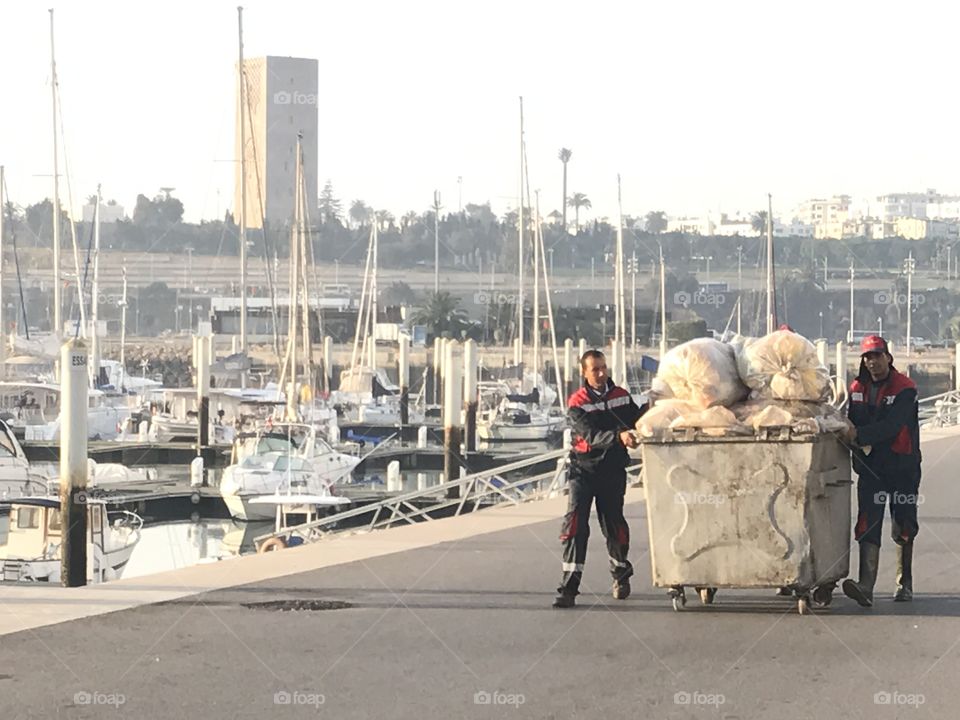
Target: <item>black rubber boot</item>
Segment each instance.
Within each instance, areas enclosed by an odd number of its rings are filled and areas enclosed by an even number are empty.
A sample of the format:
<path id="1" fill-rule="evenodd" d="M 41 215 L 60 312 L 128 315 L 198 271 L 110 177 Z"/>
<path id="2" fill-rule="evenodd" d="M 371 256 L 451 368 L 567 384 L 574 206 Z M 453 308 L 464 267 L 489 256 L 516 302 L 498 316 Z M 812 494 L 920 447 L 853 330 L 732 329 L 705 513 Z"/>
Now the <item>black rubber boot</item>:
<path id="1" fill-rule="evenodd" d="M 859 556 L 859 581 L 855 582 L 851 579 L 847 579 L 843 582 L 842 587 L 844 593 L 863 607 L 873 607 L 873 591 L 878 571 L 880 546 L 871 543 L 861 542 Z"/>
<path id="2" fill-rule="evenodd" d="M 903 545 L 897 545 L 897 587 L 892 600 L 902 602 L 907 602 L 912 600 L 913 593 L 912 582 L 912 567 L 914 542 L 911 538 L 909 542 Z"/>
<path id="3" fill-rule="evenodd" d="M 558 594 L 553 603 L 553 608 L 571 608 L 575 606 L 576 602 L 575 600 L 576 594 L 565 591 L 563 588 L 558 589 Z"/>
<path id="4" fill-rule="evenodd" d="M 615 580 L 613 584 L 612 593 L 613 597 L 618 600 L 624 600 L 628 598 L 631 592 L 631 587 L 629 578 L 625 578 L 627 579 Z"/>

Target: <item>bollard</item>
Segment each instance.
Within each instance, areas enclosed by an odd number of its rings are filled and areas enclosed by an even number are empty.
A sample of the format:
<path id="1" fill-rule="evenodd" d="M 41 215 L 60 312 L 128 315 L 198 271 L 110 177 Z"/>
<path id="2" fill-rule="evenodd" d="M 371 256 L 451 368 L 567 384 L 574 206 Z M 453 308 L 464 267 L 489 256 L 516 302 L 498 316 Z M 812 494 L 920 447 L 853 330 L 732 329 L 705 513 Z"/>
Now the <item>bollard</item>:
<path id="1" fill-rule="evenodd" d="M 844 342 L 841 341 L 836 344 L 836 364 L 837 368 L 836 375 L 836 394 L 838 398 L 845 396 L 847 389 L 847 377 L 846 348 Z"/>
<path id="2" fill-rule="evenodd" d="M 195 457 L 190 464 L 190 473 L 191 487 L 201 487 L 204 483 L 204 462 L 203 457 Z"/>
<path id="3" fill-rule="evenodd" d="M 465 342 L 464 347 L 464 400 L 466 404 L 465 423 L 465 448 L 468 453 L 476 450 L 476 431 L 479 396 L 478 395 L 478 354 L 476 341 L 470 339 Z"/>
<path id="4" fill-rule="evenodd" d="M 88 472 L 88 438 L 87 431 L 88 409 L 88 357 L 86 347 L 82 340 L 74 339 L 62 345 L 60 360 L 61 364 L 60 492 L 61 548 L 61 584 L 66 587 L 79 587 L 87 584 L 87 536 L 88 518 L 86 500 L 86 491 Z"/>
<path id="5" fill-rule="evenodd" d="M 401 427 L 405 426 L 409 424 L 409 384 L 410 364 L 409 360 L 410 348 L 410 339 L 408 335 L 401 333 L 398 338 L 399 347 L 398 350 L 398 366 L 400 393 L 400 423 Z"/>
<path id="6" fill-rule="evenodd" d="M 331 336 L 325 336 L 322 345 L 322 359 L 324 383 L 323 388 L 329 392 L 332 388 L 333 367 L 332 364 L 333 340 Z"/>
<path id="7" fill-rule="evenodd" d="M 828 357 L 828 345 L 826 340 L 821 339 L 816 341 L 816 349 L 818 360 L 821 366 L 829 368 Z"/>
<path id="8" fill-rule="evenodd" d="M 581 338 L 578 344 L 578 358 L 582 358 L 585 353 L 587 349 L 587 344 L 585 339 Z"/>
<path id="9" fill-rule="evenodd" d="M 425 473 L 417 473 L 417 490 L 422 491 L 426 490 L 428 486 L 428 475 Z"/>
<path id="10" fill-rule="evenodd" d="M 443 348 L 443 339 L 435 336 L 433 346 L 432 369 L 432 375 L 431 379 L 432 391 L 430 395 L 433 404 L 437 406 L 440 402 L 441 382 L 440 372 L 442 360 Z"/>
<path id="11" fill-rule="evenodd" d="M 424 426 L 418 427 L 417 438 L 417 448 L 427 448 L 428 428 Z"/>
<path id="12" fill-rule="evenodd" d="M 572 339 L 568 338 L 564 341 L 563 370 L 563 398 L 560 398 L 562 408 L 565 404 L 565 400 L 573 393 L 574 368 L 574 355 L 573 357 L 574 348 Z"/>
<path id="13" fill-rule="evenodd" d="M 955 343 L 955 389 L 960 391 L 960 342 Z"/>
<path id="14" fill-rule="evenodd" d="M 197 384 L 198 430 L 198 440 L 197 455 L 201 454 L 203 450 L 209 446 L 209 419 L 210 401 L 209 397 L 210 375 L 210 344 L 206 338 L 197 336 L 195 340 L 195 349 L 196 353 L 195 360 Z"/>
<path id="15" fill-rule="evenodd" d="M 460 346 L 457 341 L 451 340 L 446 345 L 445 352 L 443 413 L 444 433 L 444 476 L 447 482 L 458 476 L 457 469 L 461 465 L 460 458 L 461 431 L 460 424 L 463 403 L 462 394 Z M 459 498 L 459 487 L 450 487 L 447 493 L 447 498 Z"/>
<path id="16" fill-rule="evenodd" d="M 388 463 L 387 470 L 387 492 L 401 492 L 402 488 L 402 480 L 400 470 L 400 465 L 399 461 L 395 460 Z"/>

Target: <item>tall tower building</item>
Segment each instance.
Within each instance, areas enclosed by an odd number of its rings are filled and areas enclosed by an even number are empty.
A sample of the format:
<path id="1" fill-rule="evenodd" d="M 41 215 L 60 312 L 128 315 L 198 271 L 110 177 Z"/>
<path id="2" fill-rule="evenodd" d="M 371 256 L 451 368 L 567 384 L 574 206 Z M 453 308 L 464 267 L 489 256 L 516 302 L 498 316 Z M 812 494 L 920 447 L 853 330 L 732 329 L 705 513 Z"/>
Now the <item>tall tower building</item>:
<path id="1" fill-rule="evenodd" d="M 244 60 L 246 87 L 246 141 L 243 151 L 246 173 L 246 227 L 261 228 L 264 218 L 268 227 L 277 230 L 289 225 L 293 218 L 296 162 L 295 154 L 298 133 L 302 134 L 302 145 L 309 214 L 315 214 L 318 195 L 318 60 L 312 59 L 269 56 Z M 238 85 L 236 140 L 237 157 L 234 208 L 240 208 L 241 182 L 240 145 L 241 141 L 239 89 Z"/>

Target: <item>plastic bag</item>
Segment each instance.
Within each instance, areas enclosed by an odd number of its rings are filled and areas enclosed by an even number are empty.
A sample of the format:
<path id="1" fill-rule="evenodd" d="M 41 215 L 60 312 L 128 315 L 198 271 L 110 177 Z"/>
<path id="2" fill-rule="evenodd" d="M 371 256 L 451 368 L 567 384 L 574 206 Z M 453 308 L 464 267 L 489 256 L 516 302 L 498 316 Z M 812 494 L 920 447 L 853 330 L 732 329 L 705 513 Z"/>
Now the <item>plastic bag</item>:
<path id="1" fill-rule="evenodd" d="M 669 424 L 672 429 L 696 428 L 701 429 L 731 428 L 739 424 L 733 412 L 723 406 L 715 406 L 696 413 L 685 415 L 677 418 Z"/>
<path id="2" fill-rule="evenodd" d="M 741 379 L 751 390 L 751 398 L 767 398 L 781 400 L 823 401 L 830 396 L 830 379 L 828 370 L 820 364 L 814 345 L 804 337 L 788 330 L 779 330 L 758 339 L 749 339 L 737 344 L 737 368 Z"/>
<path id="3" fill-rule="evenodd" d="M 735 354 L 731 346 L 709 338 L 698 338 L 679 345 L 667 352 L 661 361 L 657 377 L 668 385 L 675 398 L 690 402 L 702 409 L 714 406 L 729 406 L 745 397 L 747 391 L 740 379 L 737 371 Z"/>
<path id="4" fill-rule="evenodd" d="M 686 401 L 671 399 L 660 400 L 637 421 L 636 429 L 642 437 L 651 437 L 667 429 L 673 421 L 686 415 L 690 415 L 699 411 L 698 407 Z"/>

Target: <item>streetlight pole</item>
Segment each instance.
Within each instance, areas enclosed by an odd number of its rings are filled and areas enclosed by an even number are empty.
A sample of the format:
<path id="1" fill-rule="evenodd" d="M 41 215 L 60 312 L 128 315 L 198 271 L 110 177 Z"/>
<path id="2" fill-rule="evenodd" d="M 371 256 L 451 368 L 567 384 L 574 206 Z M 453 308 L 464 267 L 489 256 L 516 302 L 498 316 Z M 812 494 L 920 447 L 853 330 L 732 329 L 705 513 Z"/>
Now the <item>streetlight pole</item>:
<path id="1" fill-rule="evenodd" d="M 915 267 L 915 262 L 912 256 L 911 250 L 905 263 L 905 271 L 907 275 L 907 328 L 906 351 L 906 356 L 910 358 L 912 340 L 911 336 L 912 314 L 912 277 Z"/>
<path id="2" fill-rule="evenodd" d="M 852 258 L 849 270 L 850 295 L 849 304 L 849 330 L 848 343 L 852 343 L 854 338 L 854 282 L 855 272 Z"/>

